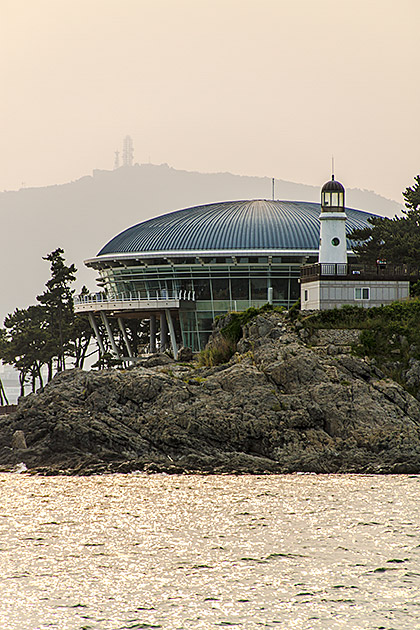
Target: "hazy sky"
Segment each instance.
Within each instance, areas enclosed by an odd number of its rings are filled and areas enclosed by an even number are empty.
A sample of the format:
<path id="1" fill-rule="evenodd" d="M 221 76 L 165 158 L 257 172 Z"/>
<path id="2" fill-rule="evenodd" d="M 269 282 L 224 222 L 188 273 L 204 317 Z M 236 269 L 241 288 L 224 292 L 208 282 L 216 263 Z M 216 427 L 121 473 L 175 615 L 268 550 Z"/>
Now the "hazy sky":
<path id="1" fill-rule="evenodd" d="M 420 0 L 0 0 L 1 127 L 0 190 L 67 182 L 89 173 L 95 168 L 112 169 L 115 149 L 121 149 L 125 134 L 133 136 L 136 162 L 167 163 L 176 168 L 206 172 L 225 171 L 249 175 L 266 175 L 319 186 L 330 176 L 331 153 L 335 155 L 336 175 L 346 186 L 370 189 L 399 201 L 403 190 L 420 171 Z"/>

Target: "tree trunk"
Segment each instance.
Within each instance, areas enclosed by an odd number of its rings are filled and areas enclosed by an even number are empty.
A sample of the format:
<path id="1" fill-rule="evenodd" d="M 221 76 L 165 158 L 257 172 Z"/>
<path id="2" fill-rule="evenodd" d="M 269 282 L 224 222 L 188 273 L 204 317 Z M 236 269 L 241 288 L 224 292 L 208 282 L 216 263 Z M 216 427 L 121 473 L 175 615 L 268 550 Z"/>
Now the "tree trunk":
<path id="1" fill-rule="evenodd" d="M 37 367 L 37 372 L 40 386 L 42 389 L 44 385 L 43 380 L 42 373 L 41 371 L 42 365 L 38 364 Z"/>
<path id="2" fill-rule="evenodd" d="M 80 363 L 79 367 L 82 369 L 83 369 L 84 364 L 89 346 L 90 345 L 91 337 L 89 337 L 86 341 L 82 348 L 80 359 Z"/>
<path id="3" fill-rule="evenodd" d="M 25 380 L 26 374 L 22 373 L 24 372 L 19 372 L 20 393 L 20 396 L 24 396 L 25 394 Z"/>
<path id="4" fill-rule="evenodd" d="M 5 404 L 7 405 L 9 404 L 5 390 L 1 380 L 0 378 L 0 401 L 1 405 Z"/>

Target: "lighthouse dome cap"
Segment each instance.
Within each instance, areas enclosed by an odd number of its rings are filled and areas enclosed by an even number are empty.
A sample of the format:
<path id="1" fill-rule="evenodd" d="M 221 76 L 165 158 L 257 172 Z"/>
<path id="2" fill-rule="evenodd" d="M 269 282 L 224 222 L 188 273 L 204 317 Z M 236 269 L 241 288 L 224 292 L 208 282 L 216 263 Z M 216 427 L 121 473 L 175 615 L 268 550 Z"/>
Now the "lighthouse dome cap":
<path id="1" fill-rule="evenodd" d="M 333 175 L 331 180 L 324 184 L 323 189 L 322 187 L 322 192 L 345 192 L 343 185 L 335 179 Z"/>

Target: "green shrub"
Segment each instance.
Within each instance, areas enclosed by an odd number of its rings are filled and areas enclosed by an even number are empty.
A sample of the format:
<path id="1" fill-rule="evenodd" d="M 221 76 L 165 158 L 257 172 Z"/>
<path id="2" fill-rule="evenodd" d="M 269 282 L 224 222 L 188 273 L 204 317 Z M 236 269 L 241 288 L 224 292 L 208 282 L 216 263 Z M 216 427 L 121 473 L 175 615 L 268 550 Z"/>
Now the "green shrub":
<path id="1" fill-rule="evenodd" d="M 360 356 L 367 356 L 376 360 L 379 367 L 390 377 L 403 384 L 403 374 L 408 368 L 410 358 L 420 359 L 420 298 L 394 303 L 380 307 L 365 308 L 356 306 L 348 306 L 315 313 L 308 316 L 301 315 L 300 320 L 304 327 L 311 331 L 321 328 L 326 329 L 361 329 L 359 341 L 353 348 L 355 353 Z"/>
<path id="2" fill-rule="evenodd" d="M 220 334 L 224 337 L 237 343 L 242 335 L 243 327 L 258 315 L 268 312 L 282 312 L 286 309 L 282 307 L 272 307 L 274 306 L 268 303 L 259 308 L 251 307 L 242 312 L 234 312 L 230 313 L 230 320 L 228 324 L 220 330 Z"/>
<path id="3" fill-rule="evenodd" d="M 297 319 L 300 313 L 301 309 L 301 302 L 300 297 L 291 307 L 288 312 L 289 318 L 293 321 Z"/>
<path id="4" fill-rule="evenodd" d="M 204 349 L 199 355 L 198 362 L 200 366 L 212 367 L 220 364 L 227 363 L 236 351 L 236 342 L 230 339 L 228 339 L 222 336 L 219 336 L 213 340 L 210 346 Z"/>
<path id="5" fill-rule="evenodd" d="M 233 312 L 229 314 L 229 322 L 221 329 L 219 334 L 216 338 L 212 340 L 208 347 L 201 352 L 199 356 L 199 365 L 206 366 L 212 366 L 228 362 L 236 351 L 236 345 L 242 335 L 243 327 L 258 315 L 268 312 L 284 312 L 284 307 L 274 307 L 268 303 L 259 308 L 251 307 L 242 312 Z"/>

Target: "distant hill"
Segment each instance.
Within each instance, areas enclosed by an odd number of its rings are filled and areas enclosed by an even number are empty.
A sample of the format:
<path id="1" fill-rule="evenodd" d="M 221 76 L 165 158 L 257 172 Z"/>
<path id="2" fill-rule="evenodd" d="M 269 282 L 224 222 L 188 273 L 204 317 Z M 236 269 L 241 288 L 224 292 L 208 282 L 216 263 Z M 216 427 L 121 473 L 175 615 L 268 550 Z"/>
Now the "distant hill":
<path id="1" fill-rule="evenodd" d="M 96 273 L 84 267 L 83 260 L 96 254 L 102 246 L 116 234 L 129 226 L 158 215 L 181 208 L 218 201 L 272 197 L 271 178 L 241 176 L 228 173 L 203 173 L 182 171 L 163 165 L 144 164 L 107 171 L 95 170 L 92 175 L 67 184 L 36 188 L 25 188 L 18 191 L 0 193 L 0 205 L 2 221 L 1 237 L 1 284 L 0 321 L 17 307 L 23 308 L 35 302 L 49 276 L 49 265 L 41 258 L 58 247 L 64 248 L 67 262 L 74 262 L 79 270 L 77 288 L 84 284 L 94 289 Z M 347 206 L 392 217 L 401 207 L 398 203 L 380 196 L 370 191 L 347 189 Z M 320 195 L 319 187 L 275 180 L 275 195 L 277 199 L 318 202 Z"/>

